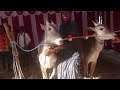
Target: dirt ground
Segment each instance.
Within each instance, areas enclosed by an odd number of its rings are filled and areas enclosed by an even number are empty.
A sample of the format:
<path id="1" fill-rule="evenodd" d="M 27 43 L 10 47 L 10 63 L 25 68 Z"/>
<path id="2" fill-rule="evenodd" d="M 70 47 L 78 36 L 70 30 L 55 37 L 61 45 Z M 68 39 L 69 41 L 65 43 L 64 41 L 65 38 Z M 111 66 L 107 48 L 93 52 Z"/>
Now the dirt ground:
<path id="1" fill-rule="evenodd" d="M 99 78 L 100 79 L 120 79 L 120 65 L 118 65 L 111 63 L 105 62 L 105 60 L 101 60 L 99 59 L 97 64 L 96 67 L 95 71 L 94 76 Z M 35 61 L 33 64 L 26 68 L 22 67 L 22 70 L 25 77 L 25 79 L 42 79 L 41 73 L 38 61 Z M 0 71 L 0 79 L 11 79 L 15 76 L 14 75 L 13 71 Z"/>
<path id="2" fill-rule="evenodd" d="M 94 75 L 94 76 L 99 78 L 100 79 L 120 79 L 120 66 L 118 65 L 117 65 L 110 63 L 106 62 L 102 62 L 98 61 Z"/>

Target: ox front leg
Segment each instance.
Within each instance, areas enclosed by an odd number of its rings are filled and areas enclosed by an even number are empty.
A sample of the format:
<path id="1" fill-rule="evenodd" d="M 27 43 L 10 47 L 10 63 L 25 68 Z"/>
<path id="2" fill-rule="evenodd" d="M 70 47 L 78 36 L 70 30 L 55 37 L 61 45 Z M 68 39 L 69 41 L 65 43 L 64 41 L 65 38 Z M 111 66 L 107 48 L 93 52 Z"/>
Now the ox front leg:
<path id="1" fill-rule="evenodd" d="M 47 69 L 42 67 L 41 68 L 43 79 L 48 79 L 47 73 Z"/>
<path id="2" fill-rule="evenodd" d="M 56 70 L 56 66 L 54 64 L 53 69 L 53 70 L 49 78 L 50 79 L 51 79 L 55 76 Z"/>
<path id="3" fill-rule="evenodd" d="M 98 62 L 91 62 L 90 74 L 90 78 L 93 79 L 93 74 L 95 70 L 96 64 Z"/>
<path id="4" fill-rule="evenodd" d="M 88 63 L 85 62 L 84 65 L 84 78 L 85 80 L 88 76 Z"/>

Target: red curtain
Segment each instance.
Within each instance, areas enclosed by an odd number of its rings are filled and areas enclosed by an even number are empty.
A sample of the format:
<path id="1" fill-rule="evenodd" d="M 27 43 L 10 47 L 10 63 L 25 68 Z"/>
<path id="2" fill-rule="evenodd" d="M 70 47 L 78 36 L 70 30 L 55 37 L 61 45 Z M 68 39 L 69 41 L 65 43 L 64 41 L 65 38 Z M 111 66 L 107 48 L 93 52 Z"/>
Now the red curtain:
<path id="1" fill-rule="evenodd" d="M 1 22 L 4 23 L 6 23 L 4 22 L 8 23 L 8 21 L 7 17 L 4 19 L 1 18 Z"/>
<path id="2" fill-rule="evenodd" d="M 94 27 L 94 25 L 92 21 L 95 21 L 95 12 L 87 12 L 87 17 L 88 23 L 88 27 Z M 94 33 L 88 30 L 88 34 L 91 35 Z"/>
<path id="3" fill-rule="evenodd" d="M 82 16 L 82 12 L 77 13 L 79 12 L 74 12 L 74 16 L 75 20 L 78 25 L 80 29 L 80 34 L 82 37 L 83 33 L 83 29 Z"/>
<path id="4" fill-rule="evenodd" d="M 110 11 L 106 11 L 106 24 L 109 29 L 110 29 Z M 107 48 L 112 48 L 112 44 L 111 40 L 106 41 L 107 43 Z"/>
<path id="5" fill-rule="evenodd" d="M 51 14 L 49 14 L 48 11 L 43 11 L 41 12 L 43 13 L 38 15 L 34 13 L 37 11 L 28 11 L 29 15 L 25 15 L 25 17 L 23 14 L 23 20 L 26 31 L 30 36 L 32 41 L 31 42 L 30 47 L 33 48 L 35 47 L 35 43 L 33 42 L 35 42 L 33 37 L 33 33 L 34 29 L 32 32 L 32 28 L 30 15 L 34 15 L 35 14 L 36 29 L 39 44 L 41 42 L 44 32 L 45 31 L 41 29 L 40 24 L 44 24 L 44 14 L 48 13 L 47 15 L 48 17 L 48 21 L 51 22 L 51 19 L 56 25 L 57 23 L 56 13 L 58 13 L 61 11 L 55 11 L 55 13 Z M 18 15 L 16 16 L 12 17 L 14 16 L 10 17 L 12 18 L 12 23 L 13 27 L 12 25 L 13 28 L 12 28 L 14 32 L 15 36 L 15 40 L 17 39 L 17 35 L 19 31 L 19 20 L 18 16 L 19 18 L 18 14 L 19 15 L 22 15 L 24 11 L 16 11 L 17 13 Z M 82 18 L 82 11 L 78 12 L 74 12 L 74 18 L 80 29 L 81 36 L 82 34 L 83 36 L 83 24 L 84 24 L 82 20 L 83 16 Z M 120 11 L 114 11 L 113 14 L 113 18 L 114 30 L 120 30 Z M 87 23 L 89 27 L 92 27 L 93 25 L 92 21 L 95 21 L 95 11 L 88 12 L 87 10 Z M 106 24 L 109 29 L 110 27 L 110 11 L 106 11 Z M 120 43 L 116 43 L 118 44 L 114 44 L 114 49 L 118 51 L 120 51 Z M 1 23 L 8 22 L 8 17 L 4 18 L 5 19 L 1 18 L 0 19 L 1 19 Z M 112 48 L 111 41 L 109 41 L 111 40 L 107 41 L 107 46 L 105 47 Z M 9 16 L 13 14 L 13 11 L 9 11 L 11 12 L 5 12 L 6 16 Z M 101 14 L 103 17 L 103 24 L 104 22 L 104 11 L 102 11 Z M 101 12 L 97 12 L 97 20 L 98 18 L 98 17 L 100 13 Z M 120 37 L 120 32 L 117 33 L 118 37 Z M 92 34 L 93 33 L 88 31 L 88 34 Z M 59 18 L 61 18 L 60 16 Z"/>
<path id="6" fill-rule="evenodd" d="M 36 20 L 36 24 L 38 37 L 39 43 L 41 42 L 43 36 L 44 30 L 42 30 L 40 24 L 44 24 L 43 14 L 39 14 L 41 15 L 35 15 Z"/>
<path id="7" fill-rule="evenodd" d="M 55 14 L 50 15 L 52 14 L 48 14 L 48 20 L 49 22 L 53 21 L 53 23 L 57 24 L 56 19 L 56 14 L 54 13 Z"/>
<path id="8" fill-rule="evenodd" d="M 35 44 L 32 42 L 34 42 L 32 30 L 31 23 L 30 15 L 26 16 L 23 16 L 24 25 L 25 29 L 25 32 L 29 34 L 31 39 L 30 47 L 33 48 L 34 48 Z"/>
<path id="9" fill-rule="evenodd" d="M 117 30 L 120 30 L 120 11 L 116 11 L 113 13 L 113 18 L 114 28 L 115 32 Z M 114 48 L 116 51 L 120 51 L 120 43 L 116 43 L 115 45 L 114 43 Z M 120 32 L 118 32 L 117 35 L 120 39 Z"/>
<path id="10" fill-rule="evenodd" d="M 12 20 L 13 26 L 13 30 L 15 37 L 15 41 L 17 41 L 17 35 L 19 32 L 19 23 L 18 19 L 19 21 L 18 16 L 15 17 L 13 17 Z"/>

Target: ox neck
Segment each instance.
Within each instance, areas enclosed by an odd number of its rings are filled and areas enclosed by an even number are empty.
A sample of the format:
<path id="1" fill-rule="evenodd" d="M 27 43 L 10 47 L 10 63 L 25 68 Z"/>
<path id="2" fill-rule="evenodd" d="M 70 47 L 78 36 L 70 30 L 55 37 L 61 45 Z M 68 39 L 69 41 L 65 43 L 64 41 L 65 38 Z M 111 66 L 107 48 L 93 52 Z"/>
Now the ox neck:
<path id="1" fill-rule="evenodd" d="M 47 39 L 44 43 L 45 45 L 51 47 L 49 48 L 54 48 L 58 46 L 59 45 L 57 45 L 53 43 L 48 40 Z"/>
<path id="2" fill-rule="evenodd" d="M 104 40 L 100 40 L 99 38 L 96 38 L 96 42 L 100 44 L 104 44 Z"/>

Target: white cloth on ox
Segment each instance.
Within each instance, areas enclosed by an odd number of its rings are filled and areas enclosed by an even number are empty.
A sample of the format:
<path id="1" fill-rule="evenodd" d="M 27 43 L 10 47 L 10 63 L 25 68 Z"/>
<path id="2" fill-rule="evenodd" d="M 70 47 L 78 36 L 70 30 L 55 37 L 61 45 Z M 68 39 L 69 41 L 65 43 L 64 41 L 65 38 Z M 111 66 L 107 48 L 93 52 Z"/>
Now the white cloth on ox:
<path id="1" fill-rule="evenodd" d="M 45 56 L 44 54 L 40 54 L 39 57 L 39 61 L 42 67 L 49 69 L 52 68 L 52 67 L 55 63 L 57 59 L 56 55 L 54 53 L 49 56 Z"/>
<path id="2" fill-rule="evenodd" d="M 79 54 L 77 52 L 73 54 L 72 57 L 59 64 L 57 68 L 57 78 L 60 79 L 78 79 L 78 77 L 79 79 L 78 74 L 80 74 L 80 68 L 79 70 L 80 62 Z"/>

